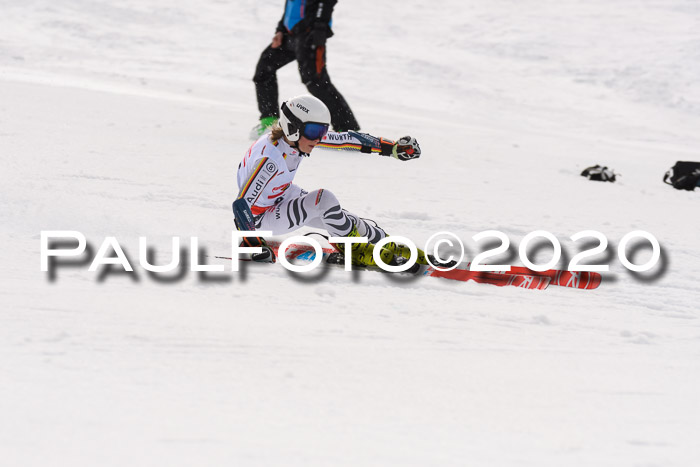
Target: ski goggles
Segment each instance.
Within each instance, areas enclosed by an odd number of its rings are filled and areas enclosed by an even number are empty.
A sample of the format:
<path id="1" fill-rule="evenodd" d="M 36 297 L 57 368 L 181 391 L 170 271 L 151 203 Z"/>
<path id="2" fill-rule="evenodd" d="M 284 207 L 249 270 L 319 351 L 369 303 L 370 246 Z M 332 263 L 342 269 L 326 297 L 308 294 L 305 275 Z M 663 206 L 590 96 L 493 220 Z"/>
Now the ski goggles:
<path id="1" fill-rule="evenodd" d="M 302 135 L 307 139 L 311 140 L 322 139 L 327 133 L 329 129 L 329 125 L 320 123 L 312 122 L 307 122 L 303 124 Z"/>

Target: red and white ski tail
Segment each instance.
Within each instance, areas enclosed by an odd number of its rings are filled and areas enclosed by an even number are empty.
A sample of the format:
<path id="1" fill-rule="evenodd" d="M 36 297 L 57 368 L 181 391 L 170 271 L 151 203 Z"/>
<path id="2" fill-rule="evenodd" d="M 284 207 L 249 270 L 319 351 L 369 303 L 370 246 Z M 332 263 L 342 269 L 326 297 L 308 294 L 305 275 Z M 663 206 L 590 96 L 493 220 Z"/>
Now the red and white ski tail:
<path id="1" fill-rule="evenodd" d="M 601 284 L 602 280 L 601 274 L 594 272 L 578 271 L 558 270 L 534 271 L 528 268 L 520 266 L 511 266 L 509 273 L 513 274 L 536 275 L 534 276 L 548 277 L 550 280 L 550 285 L 573 288 L 584 289 L 595 289 Z"/>
<path id="2" fill-rule="evenodd" d="M 529 289 L 535 289 L 542 290 L 547 288 L 551 281 L 550 277 L 544 276 L 521 274 L 512 274 L 504 272 L 492 272 L 472 271 L 464 269 L 455 269 L 447 271 L 443 271 L 428 267 L 423 274 L 429 276 L 461 281 L 467 281 L 471 280 L 480 283 L 485 283 L 500 286 L 512 286 Z"/>

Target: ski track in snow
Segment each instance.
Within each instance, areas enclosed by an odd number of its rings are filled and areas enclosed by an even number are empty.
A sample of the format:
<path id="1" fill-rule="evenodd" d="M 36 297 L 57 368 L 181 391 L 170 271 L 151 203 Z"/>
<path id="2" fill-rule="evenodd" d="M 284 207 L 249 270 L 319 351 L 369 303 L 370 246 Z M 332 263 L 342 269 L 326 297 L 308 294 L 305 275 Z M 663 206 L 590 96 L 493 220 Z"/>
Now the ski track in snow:
<path id="1" fill-rule="evenodd" d="M 451 231 L 464 241 L 470 259 L 483 247 L 470 238 L 483 230 L 502 230 L 511 240 L 510 254 L 492 259 L 516 262 L 519 241 L 533 230 L 550 230 L 563 244 L 562 268 L 581 249 L 568 237 L 589 228 L 605 233 L 610 242 L 607 253 L 592 259 L 612 264 L 599 290 L 582 291 L 553 287 L 540 291 L 332 269 L 316 280 L 294 278 L 280 266 L 246 265 L 244 274 L 185 275 L 176 281 L 156 281 L 138 267 L 138 236 L 147 236 L 160 264 L 170 260 L 171 236 L 197 237 L 207 255 L 229 255 L 236 166 L 250 143 L 246 136 L 258 117 L 251 74 L 281 15 L 282 1 L 64 0 L 4 1 L 0 25 L 0 138 L 3 176 L 0 221 L 3 257 L 0 340 L 0 456 L 7 465 L 288 465 L 674 466 L 698 463 L 700 365 L 698 193 L 679 192 L 660 182 L 675 160 L 698 160 L 700 113 L 700 8 L 694 1 L 441 1 L 427 8 L 423 2 L 339 2 L 327 58 L 331 76 L 356 113 L 364 131 L 394 139 L 409 133 L 420 141 L 424 157 L 407 163 L 350 152 L 319 150 L 304 161 L 296 182 L 307 189 L 330 188 L 345 207 L 422 246 L 434 232 Z M 115 235 L 138 272 L 134 275 L 89 273 L 89 263 L 58 268 L 54 282 L 38 269 L 41 230 L 76 230 L 84 233 L 95 252 L 105 237 Z M 624 234 L 639 229 L 654 233 L 663 247 L 663 260 L 654 277 L 636 277 L 620 265 L 616 250 Z M 578 176 L 582 169 L 600 162 L 622 174 L 616 184 L 592 183 Z M 292 64 L 278 72 L 281 97 L 305 92 Z M 548 261 L 552 249 L 540 248 L 532 259 Z M 645 262 L 650 250 L 640 247 L 634 261 Z"/>

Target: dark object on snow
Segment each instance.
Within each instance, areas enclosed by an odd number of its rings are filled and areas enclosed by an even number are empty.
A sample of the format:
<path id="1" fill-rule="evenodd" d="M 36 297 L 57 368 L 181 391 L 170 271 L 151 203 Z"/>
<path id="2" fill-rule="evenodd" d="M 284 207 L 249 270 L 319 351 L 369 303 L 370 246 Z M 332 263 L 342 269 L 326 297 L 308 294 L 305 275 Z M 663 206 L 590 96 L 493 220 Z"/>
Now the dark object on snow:
<path id="1" fill-rule="evenodd" d="M 677 161 L 675 165 L 668 171 L 666 173 L 663 179 L 664 183 L 668 184 L 679 190 L 684 190 L 693 191 L 696 186 L 700 186 L 700 162 L 684 161 Z"/>
<path id="2" fill-rule="evenodd" d="M 616 182 L 616 175 L 620 175 L 614 173 L 613 170 L 605 166 L 596 165 L 587 168 L 581 172 L 581 176 L 587 177 L 590 180 L 599 181 Z"/>

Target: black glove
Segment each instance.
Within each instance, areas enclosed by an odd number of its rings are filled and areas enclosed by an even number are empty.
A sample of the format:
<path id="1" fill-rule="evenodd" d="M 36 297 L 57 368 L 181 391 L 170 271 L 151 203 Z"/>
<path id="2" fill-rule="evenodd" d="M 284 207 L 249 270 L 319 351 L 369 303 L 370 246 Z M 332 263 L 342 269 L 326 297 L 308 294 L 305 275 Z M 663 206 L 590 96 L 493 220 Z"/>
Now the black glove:
<path id="1" fill-rule="evenodd" d="M 328 28 L 326 24 L 321 22 L 315 22 L 310 33 L 310 46 L 312 50 L 314 50 L 320 47 L 324 46 L 327 38 L 327 30 Z"/>
<path id="2" fill-rule="evenodd" d="M 272 249 L 269 247 L 264 239 L 260 237 L 244 237 L 240 246 L 243 247 L 261 247 L 263 252 L 257 253 L 253 253 L 251 256 L 251 260 L 255 262 L 274 263 L 276 262 L 276 257 Z"/>

